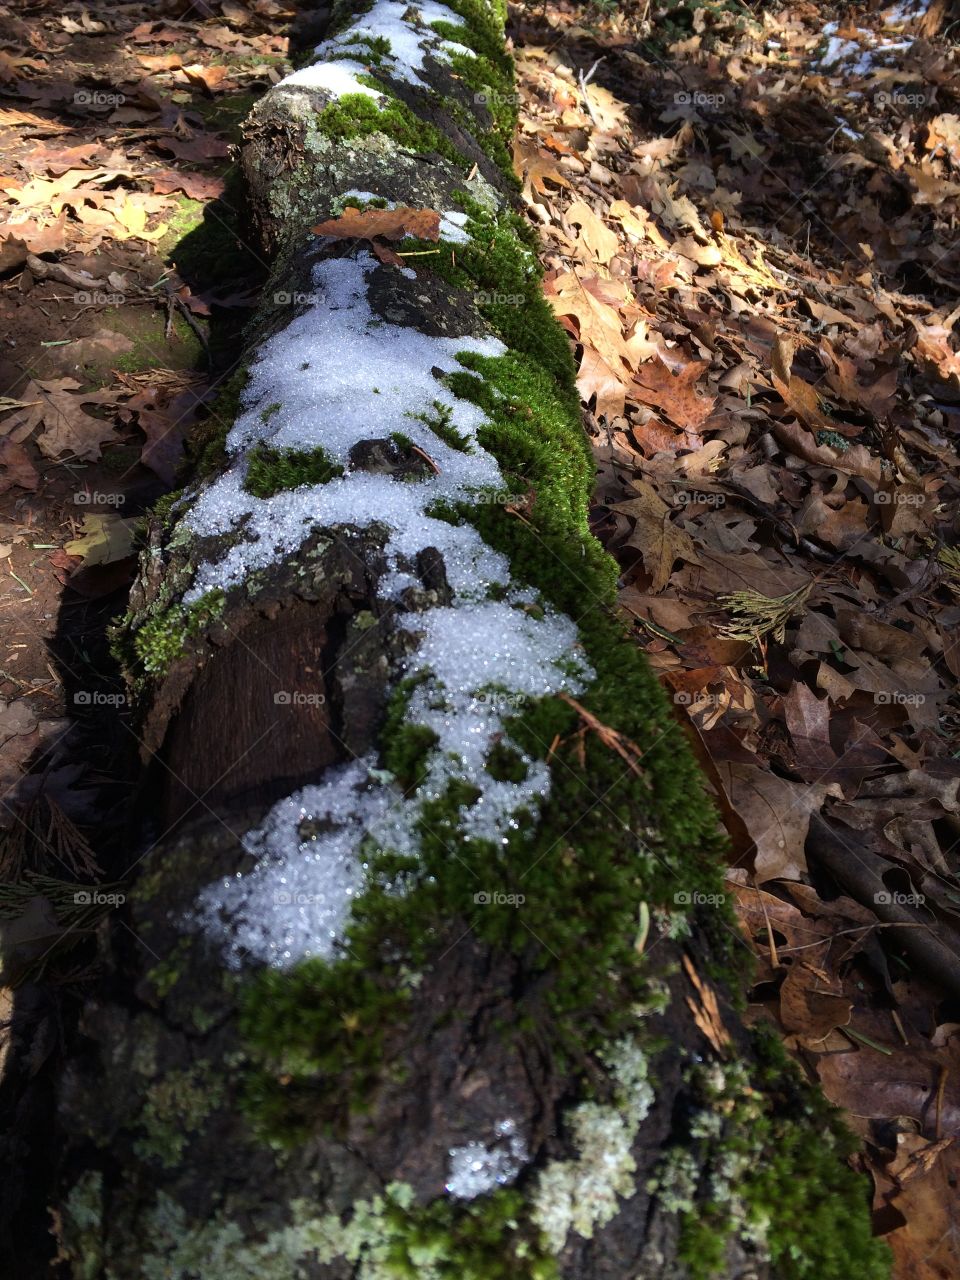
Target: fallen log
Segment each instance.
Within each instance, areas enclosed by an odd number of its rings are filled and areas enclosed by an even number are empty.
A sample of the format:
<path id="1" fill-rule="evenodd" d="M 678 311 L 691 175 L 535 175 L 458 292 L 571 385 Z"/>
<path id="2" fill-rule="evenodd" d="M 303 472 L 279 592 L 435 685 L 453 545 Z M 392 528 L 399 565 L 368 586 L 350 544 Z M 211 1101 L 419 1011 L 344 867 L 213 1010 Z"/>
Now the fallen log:
<path id="1" fill-rule="evenodd" d="M 106 977 L 87 1001 L 58 1100 L 63 1152 L 54 1222 L 67 1275 L 157 1280 L 386 1277 L 882 1276 L 885 1250 L 870 1239 L 866 1188 L 844 1162 L 852 1147 L 841 1126 L 768 1037 L 746 1032 L 729 997 L 742 980 L 734 925 L 724 906 L 718 824 L 678 724 L 614 611 L 616 570 L 586 528 L 593 469 L 581 423 L 569 346 L 541 294 L 534 236 L 516 212 L 508 156 L 516 104 L 500 6 L 475 0 L 411 7 L 380 0 L 323 42 L 314 61 L 271 89 L 247 120 L 243 164 L 257 244 L 272 266 L 243 375 L 219 404 L 199 472 L 155 512 L 118 648 L 129 676 L 144 748 L 143 828 L 126 906 L 102 930 Z"/>

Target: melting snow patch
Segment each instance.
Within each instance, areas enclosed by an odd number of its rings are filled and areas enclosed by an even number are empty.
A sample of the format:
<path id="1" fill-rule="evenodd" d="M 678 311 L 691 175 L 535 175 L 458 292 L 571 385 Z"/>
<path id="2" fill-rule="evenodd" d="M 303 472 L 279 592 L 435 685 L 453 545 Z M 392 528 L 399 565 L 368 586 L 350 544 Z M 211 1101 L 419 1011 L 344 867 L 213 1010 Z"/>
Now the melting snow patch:
<path id="1" fill-rule="evenodd" d="M 927 3 L 923 0 L 911 6 L 902 5 L 883 15 L 884 31 L 876 33 L 869 29 L 854 28 L 855 39 L 843 39 L 838 36 L 839 25 L 834 21 L 823 26 L 823 35 L 828 37 L 828 44 L 819 61 L 819 68 L 824 71 L 835 69 L 835 74 L 865 76 L 887 63 L 891 57 L 909 50 L 914 42 L 910 39 L 892 40 L 885 31 L 919 18 L 926 12 Z"/>
<path id="2" fill-rule="evenodd" d="M 363 822 L 382 817 L 390 798 L 384 790 L 363 796 L 359 793 L 368 773 L 362 762 L 329 773 L 323 783 L 304 788 L 274 805 L 262 826 L 243 837 L 244 850 L 260 859 L 253 871 L 210 884 L 200 894 L 188 921 L 223 939 L 225 958 L 230 968 L 238 968 L 247 953 L 278 968 L 312 956 L 330 958 L 353 900 L 364 883 L 364 869 L 355 851 L 363 832 Z"/>
<path id="3" fill-rule="evenodd" d="M 289 86 L 293 85 L 325 90 L 338 98 L 347 94 L 362 94 L 377 100 L 382 99 L 384 95 L 357 80 L 356 75 L 370 73 L 362 63 L 349 60 L 340 60 L 326 63 L 320 63 L 299 69 L 280 81 L 280 86 Z"/>
<path id="4" fill-rule="evenodd" d="M 440 56 L 458 51 L 475 57 L 471 49 L 445 40 L 429 27 L 440 21 L 461 27 L 462 21 L 453 10 L 432 0 L 423 0 L 412 8 L 402 0 L 378 0 L 369 11 L 359 16 L 345 32 L 320 44 L 315 51 L 320 59 L 353 48 L 358 39 L 368 43 L 382 38 L 389 42 L 390 53 L 384 57 L 390 74 L 411 84 L 424 88 L 430 88 L 420 75 L 427 55 Z"/>

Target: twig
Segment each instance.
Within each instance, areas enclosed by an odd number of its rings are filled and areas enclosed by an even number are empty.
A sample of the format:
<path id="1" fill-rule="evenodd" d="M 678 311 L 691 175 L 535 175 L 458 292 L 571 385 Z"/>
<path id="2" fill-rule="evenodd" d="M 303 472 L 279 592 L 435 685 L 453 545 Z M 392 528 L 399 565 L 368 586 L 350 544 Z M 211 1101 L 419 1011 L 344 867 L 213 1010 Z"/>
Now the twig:
<path id="1" fill-rule="evenodd" d="M 629 739 L 602 722 L 568 694 L 561 692 L 558 696 L 576 710 L 583 720 L 585 727 L 579 732 L 584 733 L 588 730 L 595 732 L 604 745 L 614 750 L 638 777 L 644 777 L 643 772 L 638 762 L 643 756 L 641 749 Z"/>
<path id="2" fill-rule="evenodd" d="M 578 76 L 579 86 L 586 110 L 591 120 L 595 126 L 600 127 L 600 123 L 594 111 L 587 89 L 588 85 L 600 64 L 604 59 L 601 57 L 595 61 L 593 65 L 585 75 L 581 68 Z"/>

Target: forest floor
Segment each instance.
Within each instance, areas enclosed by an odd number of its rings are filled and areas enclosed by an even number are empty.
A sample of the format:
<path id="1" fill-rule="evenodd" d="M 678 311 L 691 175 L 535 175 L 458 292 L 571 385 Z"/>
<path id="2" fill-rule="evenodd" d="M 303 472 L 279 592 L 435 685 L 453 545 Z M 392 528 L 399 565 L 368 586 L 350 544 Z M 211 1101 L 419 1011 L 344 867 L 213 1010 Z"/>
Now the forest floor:
<path id="1" fill-rule="evenodd" d="M 960 73 L 941 4 L 853 7 L 799 1 L 753 12 L 736 4 L 529 7 L 512 13 L 522 115 L 515 154 L 527 208 L 543 237 L 547 293 L 577 348 L 580 387 L 599 467 L 593 527 L 621 564 L 623 615 L 669 692 L 716 794 L 732 843 L 728 888 L 757 964 L 749 1016 L 767 1017 L 863 1138 L 862 1160 L 874 1176 L 877 1225 L 892 1243 L 899 1280 L 960 1275 L 956 1187 L 960 1172 L 960 642 L 960 362 L 954 331 L 960 311 Z M 5 984 L 42 971 L 57 994 L 36 1016 L 36 1071 L 57 1049 L 58 1002 L 77 1000 L 93 971 L 86 952 L 61 945 L 88 936 L 98 907 L 73 900 L 73 884 L 98 885 L 99 834 L 124 830 L 138 748 L 106 637 L 134 576 L 136 518 L 171 487 L 220 383 L 241 358 L 241 332 L 265 268 L 245 242 L 236 158 L 240 119 L 287 67 L 288 35 L 304 41 L 310 22 L 280 0 L 116 5 L 37 2 L 0 7 L 0 205 L 0 690 L 0 943 Z M 909 929 L 941 940 L 932 964 L 903 941 Z M 836 848 L 856 871 L 837 874 Z"/>

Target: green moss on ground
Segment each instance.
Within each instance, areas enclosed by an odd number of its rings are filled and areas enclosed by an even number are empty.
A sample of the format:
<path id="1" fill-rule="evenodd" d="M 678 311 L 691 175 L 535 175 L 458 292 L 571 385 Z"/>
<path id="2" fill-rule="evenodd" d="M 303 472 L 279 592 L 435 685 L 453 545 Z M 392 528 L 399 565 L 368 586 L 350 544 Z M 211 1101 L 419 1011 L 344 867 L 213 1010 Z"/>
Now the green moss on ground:
<path id="1" fill-rule="evenodd" d="M 425 412 L 407 415 L 424 423 L 436 436 L 450 447 L 465 453 L 471 452 L 471 442 L 469 437 L 459 432 L 451 426 L 452 407 L 439 400 L 433 400 L 433 413 Z M 394 433 L 394 442 L 400 444 L 397 436 L 401 433 Z M 408 447 L 413 444 L 408 437 L 401 437 L 408 442 Z"/>
<path id="2" fill-rule="evenodd" d="M 181 239 L 199 227 L 203 220 L 204 202 L 180 194 L 175 200 L 172 209 L 164 215 L 164 220 L 168 228 L 165 235 L 157 243 L 157 251 L 163 258 L 167 259 Z"/>
<path id="3" fill-rule="evenodd" d="M 112 363 L 114 368 L 130 374 L 160 367 L 182 369 L 193 369 L 203 364 L 204 354 L 203 347 L 193 330 L 181 315 L 174 314 L 170 337 L 167 332 L 167 316 L 160 312 L 130 307 L 121 316 L 117 308 L 107 308 L 103 313 L 104 327 L 121 333 L 133 342 L 132 348 L 119 354 Z"/>

